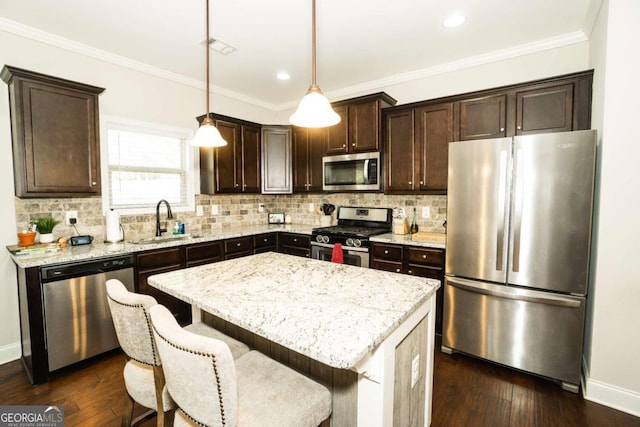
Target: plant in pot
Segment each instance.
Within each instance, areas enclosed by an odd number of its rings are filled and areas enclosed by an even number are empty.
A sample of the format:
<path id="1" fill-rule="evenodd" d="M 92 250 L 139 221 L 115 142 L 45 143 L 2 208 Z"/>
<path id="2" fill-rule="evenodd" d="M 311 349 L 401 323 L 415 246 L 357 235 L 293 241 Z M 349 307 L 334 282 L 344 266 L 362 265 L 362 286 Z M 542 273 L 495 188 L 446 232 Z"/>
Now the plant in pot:
<path id="1" fill-rule="evenodd" d="M 32 223 L 36 225 L 36 229 L 40 235 L 40 243 L 49 243 L 53 242 L 53 236 L 52 231 L 55 226 L 61 222 L 51 217 L 44 217 L 33 220 Z"/>

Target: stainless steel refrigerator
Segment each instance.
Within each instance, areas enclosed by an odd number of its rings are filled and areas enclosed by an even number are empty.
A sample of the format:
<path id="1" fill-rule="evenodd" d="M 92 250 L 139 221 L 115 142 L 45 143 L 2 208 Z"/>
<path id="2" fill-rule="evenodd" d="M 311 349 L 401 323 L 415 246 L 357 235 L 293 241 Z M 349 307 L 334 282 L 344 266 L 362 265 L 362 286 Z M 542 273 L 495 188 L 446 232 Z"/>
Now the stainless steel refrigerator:
<path id="1" fill-rule="evenodd" d="M 449 145 L 446 272 L 444 290 L 442 352 L 459 351 L 559 381 L 565 390 L 577 392 L 579 388 L 590 253 L 596 144 L 596 131 L 581 131 L 520 136 L 509 138 L 455 142 Z"/>

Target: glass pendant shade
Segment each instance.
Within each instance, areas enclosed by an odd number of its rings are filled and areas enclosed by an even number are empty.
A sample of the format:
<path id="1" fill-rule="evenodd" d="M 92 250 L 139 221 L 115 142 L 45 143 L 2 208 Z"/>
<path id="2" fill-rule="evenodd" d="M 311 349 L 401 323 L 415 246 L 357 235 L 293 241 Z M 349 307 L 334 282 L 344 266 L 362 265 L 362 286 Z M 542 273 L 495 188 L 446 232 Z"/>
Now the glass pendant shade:
<path id="1" fill-rule="evenodd" d="M 332 126 L 340 122 L 341 118 L 332 108 L 328 100 L 317 86 L 315 88 L 312 86 L 300 102 L 297 109 L 294 114 L 290 116 L 290 123 L 296 126 L 311 128 L 319 128 Z"/>
<path id="2" fill-rule="evenodd" d="M 207 116 L 202 122 L 194 137 L 190 142 L 191 145 L 201 147 L 221 147 L 227 145 L 227 141 L 225 141 L 211 119 Z"/>

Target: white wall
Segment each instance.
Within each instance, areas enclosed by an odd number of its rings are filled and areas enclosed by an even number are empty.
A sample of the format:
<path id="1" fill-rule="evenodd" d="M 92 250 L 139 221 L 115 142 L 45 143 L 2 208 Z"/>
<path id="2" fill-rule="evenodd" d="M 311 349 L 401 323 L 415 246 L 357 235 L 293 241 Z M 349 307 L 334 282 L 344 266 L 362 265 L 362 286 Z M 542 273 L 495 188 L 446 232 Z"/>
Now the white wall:
<path id="1" fill-rule="evenodd" d="M 204 90 L 151 75 L 58 48 L 8 33 L 0 31 L 0 66 L 9 65 L 106 88 L 100 98 L 100 114 L 126 118 L 193 130 L 197 128 L 196 116 L 204 114 L 205 100 Z M 0 83 L 0 209 L 2 220 L 0 231 L 0 248 L 17 243 L 14 201 L 10 119 L 7 85 Z M 0 330 L 0 364 L 20 357 L 18 307 L 15 267 L 6 250 L 0 250 Z M 211 98 L 215 112 L 258 122 L 270 121 L 274 112 L 215 94 Z"/>
<path id="2" fill-rule="evenodd" d="M 598 104 L 593 107 L 593 119 L 600 129 L 601 145 L 599 152 L 597 193 L 600 205 L 595 220 L 595 248 L 591 288 L 591 322 L 587 331 L 590 347 L 585 354 L 587 370 L 585 398 L 625 410 L 640 416 L 640 271 L 637 246 L 640 233 L 640 172 L 638 166 L 640 155 L 640 128 L 636 125 L 640 115 L 639 90 L 636 81 L 640 71 L 640 61 L 637 54 L 637 42 L 640 38 L 640 3 L 636 0 L 605 1 L 592 38 L 590 62 L 599 68 L 605 67 L 595 80 L 594 91 Z"/>

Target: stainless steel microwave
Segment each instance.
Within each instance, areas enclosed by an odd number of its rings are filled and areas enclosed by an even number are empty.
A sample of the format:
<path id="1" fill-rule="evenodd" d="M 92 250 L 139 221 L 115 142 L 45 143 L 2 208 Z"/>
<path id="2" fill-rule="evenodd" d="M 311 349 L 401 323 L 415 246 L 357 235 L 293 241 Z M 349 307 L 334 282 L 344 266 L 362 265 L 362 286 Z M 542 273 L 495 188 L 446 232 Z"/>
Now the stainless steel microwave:
<path id="1" fill-rule="evenodd" d="M 329 156 L 323 157 L 323 190 L 328 191 L 347 191 L 380 190 L 381 186 L 380 177 L 380 152 L 372 152 L 370 153 L 364 153 Z"/>

